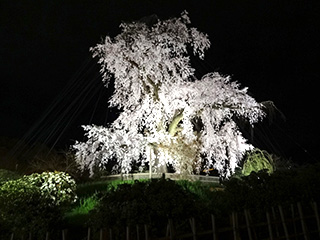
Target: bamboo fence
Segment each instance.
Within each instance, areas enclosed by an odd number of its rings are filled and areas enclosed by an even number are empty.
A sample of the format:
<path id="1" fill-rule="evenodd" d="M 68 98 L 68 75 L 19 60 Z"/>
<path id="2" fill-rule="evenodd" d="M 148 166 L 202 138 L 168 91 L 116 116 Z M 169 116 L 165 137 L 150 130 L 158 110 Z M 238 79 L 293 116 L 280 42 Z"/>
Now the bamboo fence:
<path id="1" fill-rule="evenodd" d="M 259 216 L 259 222 L 254 214 L 254 210 L 245 209 L 239 212 L 232 212 L 228 218 L 227 224 L 221 225 L 214 215 L 209 215 L 209 219 L 206 223 L 207 229 L 203 228 L 203 224 L 197 222 L 197 218 L 191 218 L 186 221 L 188 226 L 186 231 L 186 225 L 183 231 L 177 227 L 175 223 L 172 219 L 168 219 L 168 223 L 163 237 L 159 238 L 155 238 L 151 236 L 150 230 L 148 225 L 124 226 L 123 231 L 124 235 L 123 240 L 216 240 L 262 240 L 267 239 L 274 240 L 283 239 L 287 240 L 296 239 L 313 240 L 320 239 L 320 221 L 317 202 L 312 201 L 309 203 L 302 203 L 279 205 L 266 210 L 263 219 Z M 42 238 L 46 240 L 116 240 L 120 238 L 115 235 L 115 231 L 111 228 L 106 228 L 94 231 L 89 227 L 81 238 L 75 238 L 74 234 L 74 230 L 66 229 L 62 230 L 59 234 L 59 238 L 51 238 L 49 232 Z M 33 240 L 32 235 L 22 236 L 16 236 L 13 232 L 7 240 L 12 240 L 16 239 L 23 240 Z"/>

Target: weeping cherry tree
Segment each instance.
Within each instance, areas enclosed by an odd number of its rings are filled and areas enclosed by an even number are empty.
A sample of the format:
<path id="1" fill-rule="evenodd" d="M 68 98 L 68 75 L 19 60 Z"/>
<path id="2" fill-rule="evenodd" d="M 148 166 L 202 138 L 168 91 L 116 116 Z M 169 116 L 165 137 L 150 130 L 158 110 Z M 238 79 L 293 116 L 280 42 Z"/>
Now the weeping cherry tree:
<path id="1" fill-rule="evenodd" d="M 237 82 L 231 81 L 229 76 L 222 76 L 217 73 L 208 73 L 198 80 L 195 76 L 195 70 L 191 67 L 189 54 L 193 54 L 203 60 L 205 50 L 211 46 L 207 35 L 190 26 L 190 22 L 187 12 L 183 12 L 180 17 L 162 21 L 158 20 L 152 24 L 141 21 L 121 24 L 121 33 L 113 38 L 107 36 L 104 42 L 91 49 L 94 57 L 98 56 L 104 83 L 107 88 L 110 81 L 114 81 L 114 92 L 109 101 L 110 107 L 117 107 L 120 111 L 118 118 L 107 126 L 83 126 L 87 138 L 87 142 L 76 142 L 73 147 L 76 151 L 76 158 L 82 169 L 89 169 L 92 173 L 95 166 L 103 167 L 112 159 L 116 159 L 117 163 L 114 170 L 129 174 L 134 163 L 143 167 L 148 165 L 155 172 L 165 172 L 167 166 L 171 166 L 176 173 L 185 174 L 196 173 L 203 169 L 216 168 L 222 176 L 227 177 L 233 173 L 246 151 L 253 148 L 242 135 L 236 123 L 238 119 L 246 120 L 252 125 L 262 119 L 265 115 L 263 104 L 259 103 L 247 93 L 247 88 L 242 88 Z"/>

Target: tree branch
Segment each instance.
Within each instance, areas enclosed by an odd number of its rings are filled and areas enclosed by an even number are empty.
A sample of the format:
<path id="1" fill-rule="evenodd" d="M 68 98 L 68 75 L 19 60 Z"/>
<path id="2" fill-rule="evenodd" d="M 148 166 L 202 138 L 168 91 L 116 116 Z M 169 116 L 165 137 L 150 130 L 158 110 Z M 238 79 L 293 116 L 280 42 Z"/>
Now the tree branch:
<path id="1" fill-rule="evenodd" d="M 153 95 L 155 101 L 159 101 L 160 100 L 159 97 L 158 93 L 159 87 L 159 85 L 155 84 L 151 79 L 149 76 L 150 75 L 147 75 L 147 79 L 148 81 L 152 86 L 154 90 Z"/>
<path id="2" fill-rule="evenodd" d="M 158 93 L 159 89 L 159 85 L 155 84 L 153 80 L 151 79 L 149 75 L 147 75 L 147 79 L 148 83 L 152 86 L 154 91 L 153 92 L 153 97 L 155 101 L 159 101 L 160 100 L 159 97 Z M 126 57 L 123 58 L 128 61 L 128 62 L 139 70 L 141 70 L 139 66 L 135 61 L 131 60 Z M 150 93 L 150 90 L 147 89 L 147 84 L 142 80 L 144 79 L 141 79 L 143 86 L 146 91 Z"/>

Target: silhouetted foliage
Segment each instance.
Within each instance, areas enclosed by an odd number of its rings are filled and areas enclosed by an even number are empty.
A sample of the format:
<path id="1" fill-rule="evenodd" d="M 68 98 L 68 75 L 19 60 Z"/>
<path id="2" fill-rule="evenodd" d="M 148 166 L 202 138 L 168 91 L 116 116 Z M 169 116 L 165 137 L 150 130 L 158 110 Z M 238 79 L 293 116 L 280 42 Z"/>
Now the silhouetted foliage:
<path id="1" fill-rule="evenodd" d="M 139 182 L 137 181 L 133 184 L 124 184 L 112 189 L 102 197 L 97 209 L 92 214 L 91 223 L 97 228 L 106 226 L 113 227 L 121 234 L 123 226 L 135 226 L 135 224 L 141 224 L 148 223 L 154 231 L 161 229 L 165 229 L 168 219 L 173 219 L 177 221 L 180 221 L 199 214 L 197 207 L 198 203 L 198 197 L 189 191 L 187 191 L 177 183 L 171 180 L 160 179 L 146 182 Z"/>

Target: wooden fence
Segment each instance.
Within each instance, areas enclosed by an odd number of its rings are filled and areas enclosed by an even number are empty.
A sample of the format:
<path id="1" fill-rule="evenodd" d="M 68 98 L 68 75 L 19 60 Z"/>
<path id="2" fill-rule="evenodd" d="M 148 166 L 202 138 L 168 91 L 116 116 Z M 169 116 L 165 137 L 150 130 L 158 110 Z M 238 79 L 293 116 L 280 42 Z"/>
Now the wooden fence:
<path id="1" fill-rule="evenodd" d="M 320 239 L 320 221 L 317 203 L 312 201 L 308 204 L 302 204 L 299 202 L 295 204 L 278 205 L 267 210 L 261 216 L 261 210 L 259 216 L 255 215 L 256 210 L 250 210 L 246 209 L 239 212 L 234 212 L 227 217 L 228 221 L 223 223 L 213 215 L 207 215 L 207 220 L 204 225 L 202 221 L 197 222 L 196 218 L 191 218 L 185 221 L 186 223 L 183 228 L 173 221 L 169 219 L 163 237 L 159 238 L 152 237 L 148 225 L 137 225 L 133 227 L 123 227 L 123 240 L 204 240 L 262 240 L 267 239 L 274 240 L 283 239 L 287 240 L 296 239 L 313 240 Z M 66 229 L 59 233 L 60 237 L 51 238 L 48 233 L 42 238 L 46 240 L 115 240 L 120 238 L 115 233 L 114 229 L 110 228 L 101 229 L 95 232 L 90 228 L 84 230 L 83 235 L 75 237 L 75 230 Z M 10 240 L 19 239 L 32 240 L 31 234 L 25 237 L 17 236 L 11 233 Z"/>
<path id="2" fill-rule="evenodd" d="M 205 183 L 218 183 L 219 185 L 219 177 L 215 176 L 197 175 L 191 175 L 181 176 L 180 174 L 172 173 L 162 173 L 164 174 L 158 173 L 160 174 L 155 173 L 149 174 L 151 173 L 136 173 L 132 174 L 119 174 L 115 175 L 103 176 L 102 178 L 109 181 L 118 180 L 136 180 L 143 179 L 156 178 L 160 178 L 164 176 L 165 179 L 177 180 L 181 179 L 185 179 L 185 178 L 189 180 L 198 181 Z"/>

